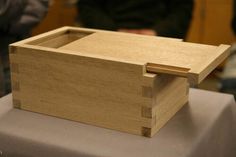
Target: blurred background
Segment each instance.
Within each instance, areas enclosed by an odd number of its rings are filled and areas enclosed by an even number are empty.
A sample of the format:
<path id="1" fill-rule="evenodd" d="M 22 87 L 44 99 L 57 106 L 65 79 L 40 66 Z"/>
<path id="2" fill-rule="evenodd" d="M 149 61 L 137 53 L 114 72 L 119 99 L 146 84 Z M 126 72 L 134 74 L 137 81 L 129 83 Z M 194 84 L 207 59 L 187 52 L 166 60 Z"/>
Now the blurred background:
<path id="1" fill-rule="evenodd" d="M 233 0 L 195 0 L 192 17 L 188 31 L 185 40 L 189 42 L 199 43 L 212 45 L 227 44 L 233 45 L 235 41 L 235 36 L 232 29 L 233 9 L 234 4 Z M 50 0 L 47 14 L 37 26 L 32 29 L 32 35 L 36 35 L 48 31 L 64 26 L 80 26 L 80 23 L 78 23 L 78 16 L 80 15 L 80 11 L 77 7 L 78 0 Z M 227 72 L 224 67 L 228 67 L 231 68 L 230 72 L 235 71 L 232 68 L 232 64 L 225 61 L 204 81 L 199 85 L 199 88 L 215 91 L 227 92 L 235 94 L 236 88 L 234 85 L 234 77 L 225 77 Z"/>
<path id="2" fill-rule="evenodd" d="M 233 0 L 195 0 L 194 10 L 193 11 L 193 15 L 191 23 L 186 40 L 190 42 L 218 45 L 223 43 L 225 44 L 229 44 L 233 43 L 235 38 L 233 32 L 231 28 L 231 21 L 233 17 Z M 77 9 L 76 4 L 78 0 L 52 0 L 47 14 L 45 19 L 34 29 L 32 34 L 35 35 L 66 25 L 73 26 L 76 24 L 77 13 Z"/>

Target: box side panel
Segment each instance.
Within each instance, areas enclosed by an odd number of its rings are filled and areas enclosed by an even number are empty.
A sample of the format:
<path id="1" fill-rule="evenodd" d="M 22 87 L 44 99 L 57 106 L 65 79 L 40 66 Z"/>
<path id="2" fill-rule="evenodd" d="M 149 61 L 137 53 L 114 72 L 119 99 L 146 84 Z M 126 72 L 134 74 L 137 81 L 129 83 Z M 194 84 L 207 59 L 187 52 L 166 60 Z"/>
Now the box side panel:
<path id="1" fill-rule="evenodd" d="M 141 127 L 151 127 L 151 119 L 142 116 L 142 107 L 147 106 L 151 104 L 152 98 L 143 95 L 144 86 L 148 82 L 152 81 L 152 79 L 144 81 L 143 72 L 143 65 L 138 65 L 104 60 L 52 52 L 41 50 L 30 49 L 26 47 L 12 47 L 10 57 L 12 74 L 13 93 L 14 105 L 18 108 L 72 120 L 104 127 L 136 134 L 142 134 Z"/>
<path id="2" fill-rule="evenodd" d="M 187 78 L 177 77 L 167 76 L 163 76 L 164 79 L 168 79 L 167 83 L 168 81 L 169 83 L 165 86 L 161 87 L 161 91 L 156 94 L 155 102 L 158 104 L 152 108 L 155 116 L 154 124 L 152 128 L 151 135 L 152 136 L 160 130 L 176 113 L 188 102 L 189 84 Z"/>
<path id="3" fill-rule="evenodd" d="M 152 105 L 150 106 L 146 106 L 142 108 L 143 114 L 144 117 L 152 119 L 152 123 L 151 127 L 144 127 L 142 128 L 143 132 L 143 135 L 146 136 L 150 137 L 154 135 L 158 130 L 166 124 L 171 117 L 173 117 L 176 112 L 181 109 L 181 108 L 188 100 L 188 92 L 189 86 L 187 78 L 174 76 L 173 75 L 163 74 L 159 74 L 154 77 L 153 84 L 150 84 L 145 87 L 147 92 L 146 92 L 152 99 Z"/>

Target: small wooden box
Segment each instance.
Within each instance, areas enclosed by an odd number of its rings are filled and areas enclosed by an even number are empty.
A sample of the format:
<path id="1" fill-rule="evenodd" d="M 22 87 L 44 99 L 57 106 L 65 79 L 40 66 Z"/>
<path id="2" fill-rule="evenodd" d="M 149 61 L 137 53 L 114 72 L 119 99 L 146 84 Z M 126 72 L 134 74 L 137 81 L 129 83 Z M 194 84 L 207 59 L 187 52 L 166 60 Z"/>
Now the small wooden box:
<path id="1" fill-rule="evenodd" d="M 18 42 L 10 45 L 10 54 L 12 85 L 13 101 L 14 107 L 21 109 L 45 114 L 85 123 L 130 133 L 140 135 L 151 137 L 188 101 L 188 94 L 189 84 L 198 84 L 219 64 L 229 55 L 229 46 L 225 45 L 215 46 L 204 45 L 184 42 L 178 39 L 146 36 L 90 29 L 86 29 L 69 27 L 64 27 L 59 29 Z"/>

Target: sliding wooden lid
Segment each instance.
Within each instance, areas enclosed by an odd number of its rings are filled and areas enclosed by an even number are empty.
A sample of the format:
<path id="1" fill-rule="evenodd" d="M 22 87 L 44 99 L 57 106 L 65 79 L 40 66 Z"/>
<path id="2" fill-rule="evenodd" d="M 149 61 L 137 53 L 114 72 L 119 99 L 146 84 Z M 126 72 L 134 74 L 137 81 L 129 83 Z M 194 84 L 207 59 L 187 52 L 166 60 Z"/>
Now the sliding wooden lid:
<path id="1" fill-rule="evenodd" d="M 81 52 L 79 53 L 98 55 L 104 57 L 104 59 L 113 59 L 117 61 L 121 61 L 140 64 L 146 65 L 147 72 L 156 73 L 164 73 L 187 77 L 191 84 L 198 84 L 215 68 L 229 55 L 229 47 L 231 46 L 226 45 L 214 46 L 184 42 L 178 40 L 162 38 L 147 36 L 135 35 L 124 33 L 118 33 L 102 31 L 99 31 L 86 36 L 61 47 L 59 49 L 74 51 Z"/>

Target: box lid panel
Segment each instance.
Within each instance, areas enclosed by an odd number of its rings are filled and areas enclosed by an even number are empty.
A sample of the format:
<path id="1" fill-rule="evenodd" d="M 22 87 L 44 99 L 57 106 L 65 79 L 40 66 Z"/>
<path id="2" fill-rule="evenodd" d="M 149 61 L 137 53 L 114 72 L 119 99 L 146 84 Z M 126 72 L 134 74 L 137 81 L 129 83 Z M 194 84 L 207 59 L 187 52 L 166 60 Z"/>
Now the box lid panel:
<path id="1" fill-rule="evenodd" d="M 76 40 L 59 48 L 59 49 L 75 51 L 82 53 L 86 53 L 90 54 L 101 55 L 105 57 L 109 57 L 115 58 L 121 60 L 140 63 L 147 64 L 147 71 L 155 73 L 167 73 L 176 75 L 189 77 L 190 83 L 199 83 L 222 61 L 228 56 L 229 51 L 226 50 L 230 47 L 226 45 L 214 46 L 184 42 L 163 40 L 159 38 L 153 37 L 145 37 L 141 36 L 139 37 L 127 34 L 117 33 L 113 34 L 101 32 L 98 32 L 78 40 Z"/>

